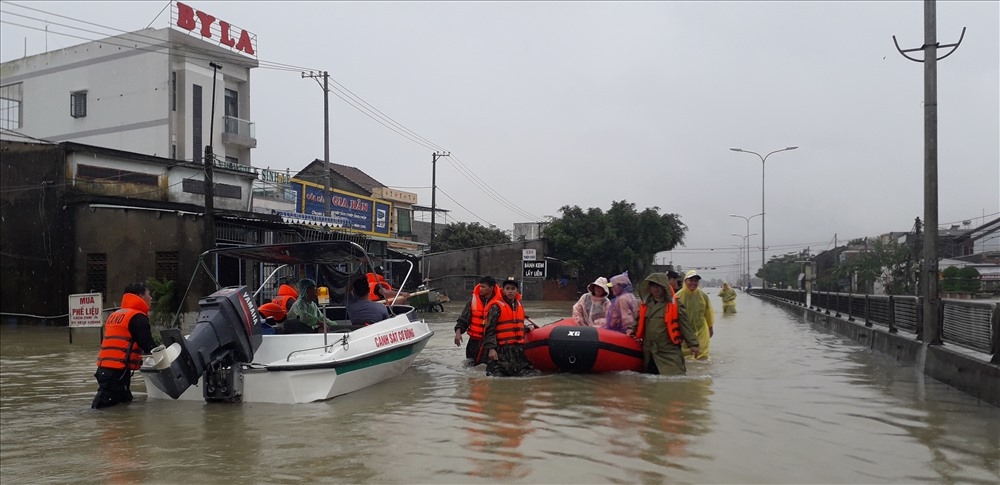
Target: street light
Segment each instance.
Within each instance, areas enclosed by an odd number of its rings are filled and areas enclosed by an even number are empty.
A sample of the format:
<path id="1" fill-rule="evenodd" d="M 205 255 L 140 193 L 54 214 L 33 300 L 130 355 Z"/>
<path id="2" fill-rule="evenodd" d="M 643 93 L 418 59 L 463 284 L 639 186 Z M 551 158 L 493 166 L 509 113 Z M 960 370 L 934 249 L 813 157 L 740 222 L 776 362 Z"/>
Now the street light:
<path id="1" fill-rule="evenodd" d="M 764 201 L 764 170 L 766 159 L 771 155 L 780 152 L 793 150 L 799 148 L 796 146 L 792 146 L 770 152 L 766 155 L 762 156 L 759 153 L 739 148 L 731 148 L 732 151 L 754 154 L 760 158 L 762 163 L 762 202 L 761 206 L 762 226 L 761 232 L 762 240 L 761 246 L 762 260 L 762 269 L 766 262 L 765 255 L 765 223 L 764 214 L 766 213 Z M 762 276 L 762 287 L 764 287 L 764 280 Z"/>
<path id="2" fill-rule="evenodd" d="M 740 234 L 735 233 L 731 233 L 731 235 L 740 238 L 741 242 L 737 247 L 738 249 L 737 259 L 738 267 L 738 277 L 736 281 L 739 285 L 741 290 L 745 291 L 745 286 L 743 282 L 743 277 L 742 273 L 746 268 L 743 259 L 745 236 Z"/>
<path id="3" fill-rule="evenodd" d="M 736 217 L 744 219 L 746 223 L 746 239 L 747 237 L 746 246 L 746 262 L 748 284 L 751 278 L 750 273 L 749 239 L 750 234 L 749 231 L 749 221 L 753 218 L 759 216 L 763 216 L 763 213 L 759 213 L 748 217 L 740 215 L 734 214 L 728 215 L 731 217 Z M 764 265 L 764 261 L 762 259 L 762 270 Z M 762 239 L 762 248 L 763 246 L 763 237 Z"/>

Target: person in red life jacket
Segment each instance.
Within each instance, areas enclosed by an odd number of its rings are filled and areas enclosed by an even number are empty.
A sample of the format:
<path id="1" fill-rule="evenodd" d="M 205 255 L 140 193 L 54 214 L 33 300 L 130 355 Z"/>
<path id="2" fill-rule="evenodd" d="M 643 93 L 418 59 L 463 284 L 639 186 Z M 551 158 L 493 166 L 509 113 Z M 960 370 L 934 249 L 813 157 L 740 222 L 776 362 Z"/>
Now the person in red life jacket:
<path id="1" fill-rule="evenodd" d="M 528 360 L 524 351 L 525 335 L 529 330 L 525 325 L 526 318 L 520 295 L 518 282 L 514 278 L 509 278 L 502 283 L 502 298 L 491 302 L 486 312 L 482 350 L 486 352 L 487 358 L 486 375 L 503 377 L 535 375 L 537 372 Z"/>
<path id="2" fill-rule="evenodd" d="M 480 350 L 484 331 L 484 324 L 487 308 L 492 301 L 501 298 L 501 290 L 492 276 L 483 276 L 473 290 L 471 298 L 466 304 L 454 327 L 455 333 L 454 342 L 456 346 L 462 346 L 462 333 L 468 333 L 469 340 L 466 350 L 467 363 L 471 365 L 479 365 L 483 360 Z"/>
<path id="3" fill-rule="evenodd" d="M 664 273 L 653 273 L 642 282 L 639 289 L 641 300 L 638 317 L 635 324 L 628 329 L 627 334 L 643 341 L 643 363 L 645 371 L 652 374 L 675 375 L 686 375 L 686 369 L 682 343 L 686 343 L 697 356 L 698 350 L 698 338 L 696 330 L 689 320 L 684 305 L 672 295 L 668 275 Z"/>
<path id="4" fill-rule="evenodd" d="M 375 268 L 374 272 L 367 273 L 366 276 L 370 289 L 370 297 L 371 301 L 382 301 L 387 305 L 394 304 L 405 305 L 410 295 L 406 292 L 397 292 L 387 281 L 383 275 L 385 270 L 380 266 Z"/>
<path id="5" fill-rule="evenodd" d="M 100 387 L 92 403 L 92 408 L 97 409 L 112 406 L 122 402 L 131 402 L 133 398 L 130 388 L 130 382 L 133 372 L 141 367 L 143 354 L 149 354 L 156 345 L 153 339 L 148 314 L 152 298 L 145 283 L 131 283 L 125 287 L 120 309 L 112 313 L 105 323 L 104 336 L 98 356 L 95 377 Z"/>

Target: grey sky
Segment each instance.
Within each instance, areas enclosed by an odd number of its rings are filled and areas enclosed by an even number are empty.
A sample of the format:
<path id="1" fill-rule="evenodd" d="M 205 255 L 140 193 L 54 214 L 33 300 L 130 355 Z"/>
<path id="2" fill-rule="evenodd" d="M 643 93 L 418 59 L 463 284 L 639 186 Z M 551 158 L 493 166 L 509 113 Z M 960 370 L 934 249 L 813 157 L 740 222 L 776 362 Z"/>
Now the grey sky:
<path id="1" fill-rule="evenodd" d="M 509 201 L 533 217 L 557 216 L 561 205 L 608 208 L 615 199 L 679 214 L 689 230 L 685 247 L 663 256 L 686 266 L 717 266 L 705 275 L 732 278 L 736 247 L 747 224 L 727 214 L 755 215 L 761 211 L 761 165 L 757 156 L 729 151 L 734 146 L 763 153 L 793 145 L 801 148 L 768 158 L 766 180 L 768 256 L 805 248 L 821 250 L 848 239 L 911 229 L 915 217 L 923 217 L 923 66 L 900 57 L 890 38 L 895 34 L 904 49 L 923 44 L 923 2 L 549 2 L 401 2 L 189 2 L 192 6 L 258 34 L 259 59 L 330 71 L 333 78 L 398 122 L 458 156 L 438 163 L 438 206 L 452 210 L 452 220 L 495 224 L 503 230 L 531 219 L 483 194 L 455 166 L 459 161 Z M 943 224 L 971 220 L 974 226 L 1000 211 L 1000 5 L 996 2 L 937 2 L 938 38 L 941 43 L 956 42 L 964 25 L 969 29 L 959 50 L 939 64 L 939 220 Z M 254 166 L 297 170 L 323 154 L 322 90 L 297 72 L 260 69 L 253 71 L 251 119 L 258 125 Z M 331 95 L 331 159 L 361 168 L 384 184 L 419 193 L 421 204 L 430 205 L 431 150 L 398 135 Z M 145 28 L 167 2 L 32 2 L 24 5 L 128 31 Z M 3 61 L 29 54 L 44 51 L 45 33 L 3 24 L 1 41 Z M 9 13 L 47 18 L 4 1 L 3 20 L 40 25 Z M 48 49 L 63 48 L 84 41 L 49 33 Z M 760 235 L 751 238 L 751 259 L 759 266 Z M 100 36 L 50 25 L 50 29 L 95 39 Z M 751 221 L 750 233 L 760 233 L 760 217 Z M 167 26 L 166 11 L 152 26 Z"/>

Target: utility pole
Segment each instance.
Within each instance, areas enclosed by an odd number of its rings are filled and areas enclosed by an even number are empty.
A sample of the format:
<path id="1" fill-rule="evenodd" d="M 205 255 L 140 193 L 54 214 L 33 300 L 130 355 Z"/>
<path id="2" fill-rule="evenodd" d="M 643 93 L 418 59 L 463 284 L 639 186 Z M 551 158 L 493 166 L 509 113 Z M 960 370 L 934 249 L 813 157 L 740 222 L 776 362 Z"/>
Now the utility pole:
<path id="1" fill-rule="evenodd" d="M 924 213 L 923 270 L 920 277 L 924 302 L 923 309 L 923 328 L 922 337 L 926 345 L 941 345 L 942 341 L 938 332 L 939 325 L 938 310 L 940 296 L 938 290 L 938 272 L 939 262 L 937 252 L 938 224 L 937 117 L 937 61 L 951 55 L 961 43 L 966 29 L 964 27 L 959 41 L 953 44 L 939 45 L 936 39 L 936 0 L 924 0 L 924 44 L 918 48 L 902 50 L 893 35 L 893 41 L 900 54 L 911 61 L 924 63 Z M 905 53 L 924 50 L 923 60 L 910 57 Z M 948 53 L 938 58 L 938 48 L 953 47 Z"/>
<path id="2" fill-rule="evenodd" d="M 428 247 L 432 247 L 435 237 L 436 213 L 436 160 L 441 157 L 450 156 L 450 152 L 434 152 L 432 155 L 432 190 L 431 223 L 430 242 Z"/>
<path id="3" fill-rule="evenodd" d="M 205 171 L 204 191 L 205 203 L 205 236 L 207 249 L 213 249 L 216 244 L 216 240 L 214 214 L 214 128 L 216 97 L 216 88 L 217 72 L 222 69 L 222 66 L 214 62 L 210 62 L 210 66 L 213 70 L 213 79 L 210 118 L 210 132 L 209 141 L 205 148 L 205 155 L 204 159 Z"/>
<path id="4" fill-rule="evenodd" d="M 329 78 L 328 71 L 318 72 L 311 72 L 307 73 L 301 73 L 302 78 L 314 78 L 319 84 L 319 78 L 322 77 L 324 81 L 319 85 L 323 89 L 324 97 L 324 163 L 325 167 L 324 186 L 324 215 L 329 218 L 331 214 L 331 199 L 330 195 L 331 183 L 331 175 L 332 169 L 330 164 L 329 117 Z"/>

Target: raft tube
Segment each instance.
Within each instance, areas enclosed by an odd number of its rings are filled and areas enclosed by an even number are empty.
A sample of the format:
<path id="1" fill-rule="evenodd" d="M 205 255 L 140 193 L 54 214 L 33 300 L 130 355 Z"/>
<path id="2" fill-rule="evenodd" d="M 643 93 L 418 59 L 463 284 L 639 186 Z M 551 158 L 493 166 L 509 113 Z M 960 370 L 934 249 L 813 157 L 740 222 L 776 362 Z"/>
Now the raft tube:
<path id="1" fill-rule="evenodd" d="M 525 352 L 529 361 L 540 371 L 559 371 L 575 373 L 597 373 L 621 371 L 640 371 L 642 366 L 642 343 L 624 334 L 600 328 L 576 326 L 572 318 L 567 318 L 531 331 L 526 335 Z"/>

